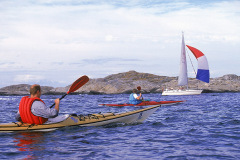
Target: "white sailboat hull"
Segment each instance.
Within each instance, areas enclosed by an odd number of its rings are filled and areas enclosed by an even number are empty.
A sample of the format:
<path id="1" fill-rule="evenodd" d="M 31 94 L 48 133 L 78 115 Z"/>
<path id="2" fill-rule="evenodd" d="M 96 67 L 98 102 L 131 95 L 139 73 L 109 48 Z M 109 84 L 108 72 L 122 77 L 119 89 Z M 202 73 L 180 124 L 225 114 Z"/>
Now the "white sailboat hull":
<path id="1" fill-rule="evenodd" d="M 165 90 L 167 91 L 163 91 L 162 94 L 163 96 L 172 95 L 200 95 L 201 94 L 203 90 Z"/>

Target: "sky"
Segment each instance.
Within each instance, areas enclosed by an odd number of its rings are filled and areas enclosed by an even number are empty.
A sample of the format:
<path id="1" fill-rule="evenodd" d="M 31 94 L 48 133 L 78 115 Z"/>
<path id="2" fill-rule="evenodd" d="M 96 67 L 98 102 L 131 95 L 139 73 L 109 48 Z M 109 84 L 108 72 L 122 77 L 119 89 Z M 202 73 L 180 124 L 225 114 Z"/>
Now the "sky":
<path id="1" fill-rule="evenodd" d="M 20 84 L 35 84 L 46 85 L 56 87 L 63 87 L 70 84 L 83 75 L 87 75 L 91 78 L 102 78 L 111 74 L 115 74 L 132 70 L 144 73 L 149 73 L 161 76 L 178 76 L 180 59 L 182 34 L 184 31 L 185 44 L 192 46 L 202 51 L 207 58 L 209 65 L 211 78 L 220 77 L 227 74 L 235 74 L 240 76 L 239 62 L 240 58 L 240 0 L 230 0 L 128 0 L 117 0 L 113 1 L 107 0 L 41 0 L 37 1 L 29 0 L 0 0 L 0 88 L 11 85 Z M 197 65 L 197 61 L 189 50 L 188 53 L 196 71 Z M 188 65 L 189 77 L 195 77 L 194 72 L 189 61 Z"/>

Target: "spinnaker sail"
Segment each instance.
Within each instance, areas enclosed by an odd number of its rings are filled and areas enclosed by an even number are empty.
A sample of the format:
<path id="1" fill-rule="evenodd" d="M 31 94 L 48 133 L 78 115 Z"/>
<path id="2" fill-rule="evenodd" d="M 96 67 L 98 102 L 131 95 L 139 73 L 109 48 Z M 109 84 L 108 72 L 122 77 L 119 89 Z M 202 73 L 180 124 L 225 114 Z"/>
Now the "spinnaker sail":
<path id="1" fill-rule="evenodd" d="M 188 45 L 186 45 L 194 55 L 198 61 L 198 69 L 196 78 L 204 82 L 209 83 L 210 79 L 210 76 L 208 62 L 206 56 L 199 50 L 195 48 Z"/>

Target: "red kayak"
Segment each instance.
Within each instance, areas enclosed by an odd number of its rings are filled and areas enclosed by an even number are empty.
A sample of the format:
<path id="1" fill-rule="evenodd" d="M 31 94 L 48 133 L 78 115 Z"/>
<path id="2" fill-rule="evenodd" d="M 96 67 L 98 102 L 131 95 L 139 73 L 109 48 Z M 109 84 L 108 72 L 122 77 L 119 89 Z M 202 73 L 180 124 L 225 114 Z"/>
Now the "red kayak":
<path id="1" fill-rule="evenodd" d="M 158 101 L 160 102 L 152 101 L 145 101 L 141 102 L 142 103 L 136 105 L 127 103 L 121 104 L 99 104 L 99 106 L 103 106 L 116 107 L 131 106 L 142 106 L 157 105 L 170 105 L 180 103 L 185 101 Z"/>

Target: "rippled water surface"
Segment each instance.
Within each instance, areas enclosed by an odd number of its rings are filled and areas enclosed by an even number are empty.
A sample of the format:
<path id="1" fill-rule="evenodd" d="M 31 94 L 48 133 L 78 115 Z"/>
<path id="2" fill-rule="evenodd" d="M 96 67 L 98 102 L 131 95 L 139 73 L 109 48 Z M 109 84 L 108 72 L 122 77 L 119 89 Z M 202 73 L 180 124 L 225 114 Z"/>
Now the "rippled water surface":
<path id="1" fill-rule="evenodd" d="M 157 101 L 164 100 L 186 100 L 186 102 L 176 105 L 161 107 L 152 115 L 142 123 L 136 124 L 115 124 L 106 126 L 94 127 L 67 127 L 49 132 L 32 132 L 0 133 L 0 159 L 138 159 L 212 159 L 220 159 L 224 160 L 231 159 L 240 159 L 240 93 L 203 93 L 205 94 L 194 96 L 168 96 L 162 97 L 161 94 L 144 94 L 144 98 Z M 118 95 L 68 95 L 61 101 L 60 110 L 60 114 L 69 113 L 86 114 L 102 112 L 124 112 L 139 109 L 136 107 L 109 107 L 97 106 L 101 103 L 124 103 L 128 101 L 128 94 L 120 94 Z M 21 96 L 0 96 L 0 123 L 13 122 Z M 50 106 L 55 98 L 61 97 L 57 96 L 42 95 L 42 99 Z"/>

